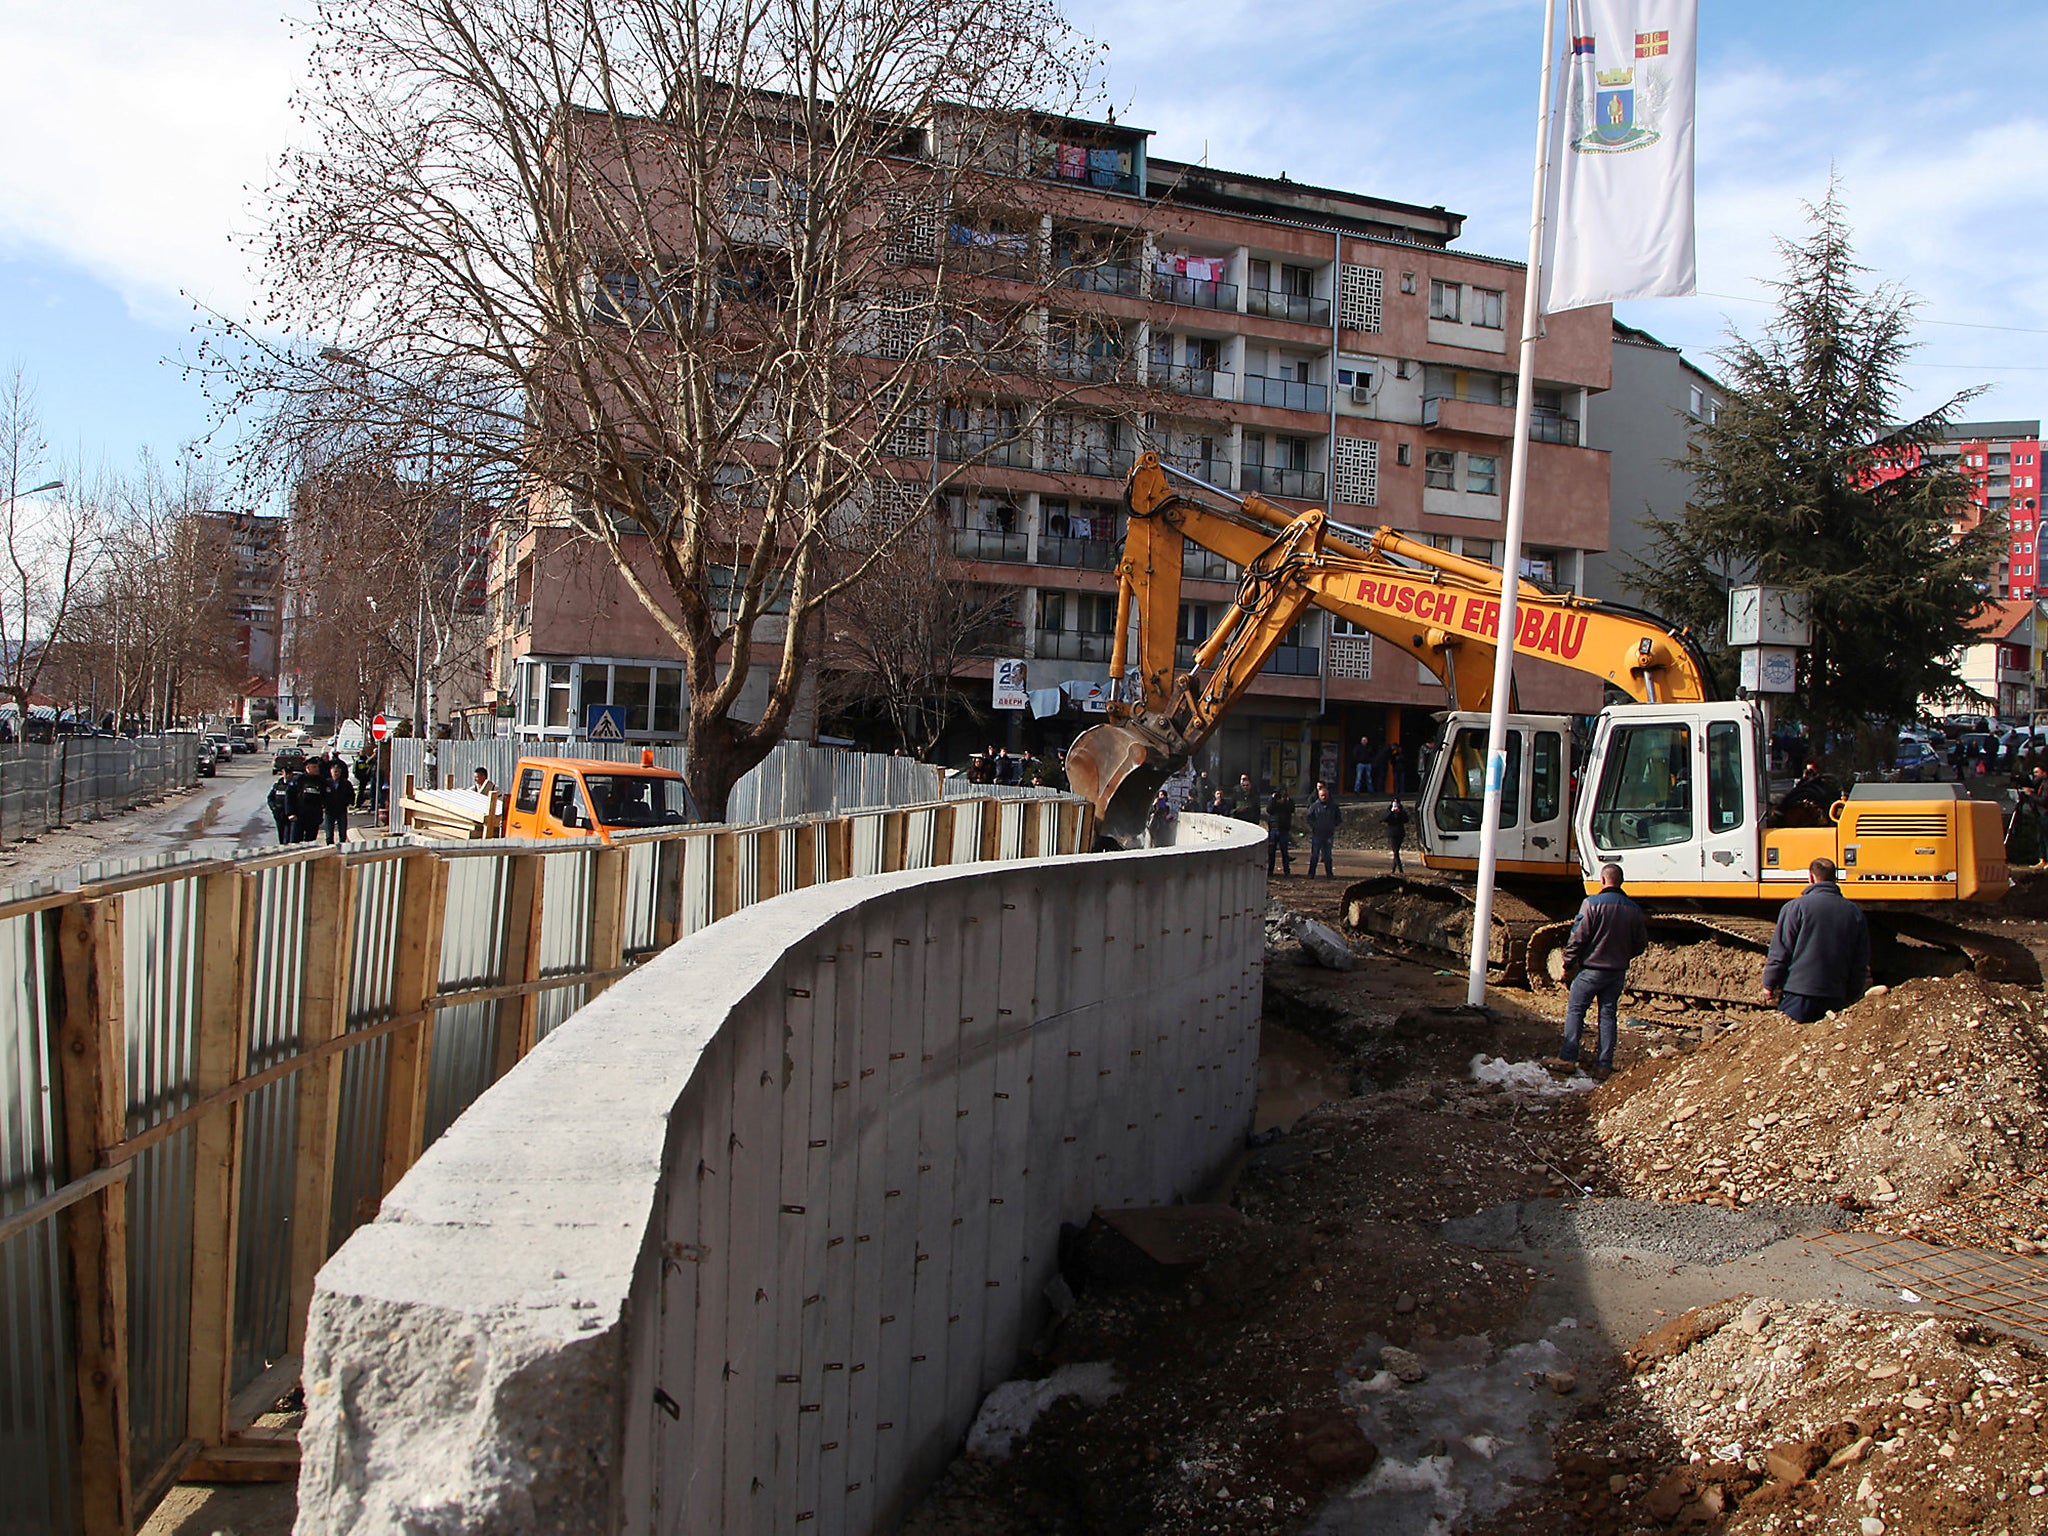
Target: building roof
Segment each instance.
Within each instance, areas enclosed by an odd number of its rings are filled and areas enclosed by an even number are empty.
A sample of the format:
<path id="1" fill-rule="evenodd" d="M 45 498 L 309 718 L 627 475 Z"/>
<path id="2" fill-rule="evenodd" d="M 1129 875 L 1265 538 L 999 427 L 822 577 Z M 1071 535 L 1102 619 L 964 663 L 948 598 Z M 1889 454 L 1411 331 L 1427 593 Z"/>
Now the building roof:
<path id="1" fill-rule="evenodd" d="M 2037 419 L 1982 422 L 1950 422 L 1943 428 L 1943 439 L 1952 442 L 2023 440 L 2034 440 L 2040 437 L 2041 422 Z"/>
<path id="2" fill-rule="evenodd" d="M 2034 616 L 2035 604 L 2031 599 L 2011 599 L 1990 603 L 1971 623 L 1971 628 L 1991 639 L 2005 639 Z"/>
<path id="3" fill-rule="evenodd" d="M 1710 373 L 1686 357 L 1680 348 L 1663 342 L 1645 331 L 1616 319 L 1612 321 L 1614 344 L 1662 351 L 1676 355 L 1680 366 L 1697 375 L 1700 379 L 1714 388 L 1725 392 L 1726 386 Z"/>
<path id="4" fill-rule="evenodd" d="M 1148 194 L 1188 204 L 1252 216 L 1275 217 L 1382 238 L 1398 236 L 1423 244 L 1442 244 L 1458 238 L 1465 216 L 1440 206 L 1424 207 L 1340 189 L 1327 188 L 1297 181 L 1147 156 Z"/>

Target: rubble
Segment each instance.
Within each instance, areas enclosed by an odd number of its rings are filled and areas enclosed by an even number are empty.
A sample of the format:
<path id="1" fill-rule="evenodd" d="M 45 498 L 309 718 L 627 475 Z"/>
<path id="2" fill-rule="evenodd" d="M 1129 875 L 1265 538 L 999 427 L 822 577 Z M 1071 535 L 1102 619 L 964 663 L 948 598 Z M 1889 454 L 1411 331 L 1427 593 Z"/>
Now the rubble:
<path id="1" fill-rule="evenodd" d="M 1763 1014 L 1710 1040 L 1690 1056 L 1646 1063 L 1594 1095 L 1594 1130 L 1625 1193 L 1666 1201 L 1821 1203 L 1895 1217 L 2008 1184 L 2048 1158 L 2048 1031 L 2040 995 L 1963 976 L 1912 981 L 1810 1025 Z"/>

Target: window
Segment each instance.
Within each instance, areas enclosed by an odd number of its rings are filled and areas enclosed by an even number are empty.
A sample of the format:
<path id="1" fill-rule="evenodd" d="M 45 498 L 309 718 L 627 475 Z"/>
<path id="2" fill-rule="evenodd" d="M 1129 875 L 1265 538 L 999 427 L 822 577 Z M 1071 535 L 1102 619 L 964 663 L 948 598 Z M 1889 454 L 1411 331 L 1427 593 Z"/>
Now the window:
<path id="1" fill-rule="evenodd" d="M 1401 276 L 1401 290 L 1403 294 L 1413 295 L 1416 291 L 1416 278 L 1413 272 L 1404 272 Z"/>
<path id="2" fill-rule="evenodd" d="M 1713 833 L 1731 831 L 1743 822 L 1743 779 L 1740 731 L 1734 722 L 1713 722 L 1708 725 L 1708 832 Z"/>
<path id="3" fill-rule="evenodd" d="M 1205 604 L 1181 603 L 1179 607 L 1177 637 L 1180 641 L 1197 645 L 1207 640 L 1212 628 L 1210 607 Z"/>
<path id="4" fill-rule="evenodd" d="M 605 826 L 640 827 L 682 823 L 688 819 L 682 785 L 672 780 L 651 777 L 643 774 L 591 773 L 588 782 L 599 822 Z"/>
<path id="5" fill-rule="evenodd" d="M 1291 297 L 1307 298 L 1313 296 L 1314 270 L 1305 266 L 1283 265 L 1280 270 L 1280 291 Z"/>
<path id="6" fill-rule="evenodd" d="M 1466 458 L 1466 489 L 1469 493 L 1489 496 L 1498 494 L 1498 458 L 1490 455 L 1468 454 Z"/>
<path id="7" fill-rule="evenodd" d="M 1474 311 L 1471 323 L 1482 328 L 1503 329 L 1504 295 L 1501 291 L 1473 288 L 1472 293 Z"/>
<path id="8" fill-rule="evenodd" d="M 1456 455 L 1452 451 L 1431 449 L 1425 451 L 1425 488 L 1455 490 Z"/>
<path id="9" fill-rule="evenodd" d="M 549 664 L 547 706 L 544 724 L 548 727 L 565 728 L 571 724 L 571 668 L 568 663 Z"/>
<path id="10" fill-rule="evenodd" d="M 1409 466 L 1412 462 L 1412 449 L 1410 443 L 1402 442 L 1397 445 L 1396 453 L 1397 463 L 1402 466 Z"/>
<path id="11" fill-rule="evenodd" d="M 1449 833 L 1480 830 L 1484 798 L 1487 731 L 1469 727 L 1460 729 L 1452 747 L 1434 814 L 1438 829 Z M 1519 786 L 1522 745 L 1519 733 L 1510 733 L 1507 739 L 1507 764 L 1503 783 L 1500 824 L 1503 829 L 1519 825 Z"/>
<path id="12" fill-rule="evenodd" d="M 1432 279 L 1430 293 L 1430 319 L 1458 323 L 1461 319 L 1462 285 Z"/>
<path id="13" fill-rule="evenodd" d="M 1696 418 L 1704 417 L 1706 401 L 1703 390 L 1698 386 L 1689 386 L 1688 409 L 1689 413 Z"/>
<path id="14" fill-rule="evenodd" d="M 581 828 L 589 824 L 583 813 L 581 796 L 575 775 L 567 773 L 556 773 L 553 777 L 550 792 L 549 815 L 564 826 Z"/>
<path id="15" fill-rule="evenodd" d="M 680 734 L 682 727 L 682 670 L 674 667 L 657 667 L 655 671 L 655 690 L 651 729 L 658 734 Z"/>
<path id="16" fill-rule="evenodd" d="M 1065 592 L 1052 591 L 1041 593 L 1039 601 L 1039 628 L 1043 631 L 1056 634 L 1065 631 Z"/>
<path id="17" fill-rule="evenodd" d="M 526 767 L 521 772 L 515 799 L 515 810 L 520 813 L 531 814 L 538 811 L 545 771 L 536 767 Z"/>
<path id="18" fill-rule="evenodd" d="M 1674 723 L 1621 727 L 1612 732 L 1606 748 L 1607 768 L 1597 793 L 1592 821 L 1595 846 L 1604 851 L 1623 851 L 1687 842 L 1692 836 L 1691 801 L 1691 727 Z"/>
<path id="19" fill-rule="evenodd" d="M 1565 760 L 1561 732 L 1541 731 L 1534 734 L 1532 754 L 1531 817 L 1532 824 L 1554 820 L 1560 813 L 1565 777 Z"/>

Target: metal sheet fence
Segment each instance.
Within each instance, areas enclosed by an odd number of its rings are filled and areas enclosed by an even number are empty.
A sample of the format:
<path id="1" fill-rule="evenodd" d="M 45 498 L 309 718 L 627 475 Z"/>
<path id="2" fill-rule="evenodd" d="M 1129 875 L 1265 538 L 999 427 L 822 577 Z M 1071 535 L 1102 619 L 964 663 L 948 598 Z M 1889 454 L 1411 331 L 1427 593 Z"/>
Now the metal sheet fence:
<path id="1" fill-rule="evenodd" d="M 727 824 L 739 825 L 923 803 L 958 794 L 1021 793 L 983 785 L 956 790 L 938 768 L 907 758 L 821 747 L 786 740 L 735 786 L 728 804 Z M 435 786 L 468 787 L 478 766 L 485 768 L 499 789 L 509 791 L 521 756 L 562 756 L 607 761 L 640 761 L 641 746 L 578 742 L 555 743 L 496 740 L 436 742 Z M 390 777 L 394 803 L 388 812 L 389 825 L 398 826 L 396 804 L 406 778 L 428 788 L 423 740 L 405 738 L 391 741 Z M 686 753 L 681 747 L 652 748 L 657 766 L 684 772 Z"/>
<path id="2" fill-rule="evenodd" d="M 1089 850 L 1094 828 L 1078 800 L 948 800 L 839 816 L 654 831 L 615 843 L 375 843 L 107 872 L 78 890 L 0 905 L 0 1487 L 0 1533 L 130 1533 L 178 1476 L 294 1476 L 297 1446 L 247 1429 L 294 1380 L 314 1271 L 457 1116 L 534 1045 L 637 963 L 685 934 L 780 891 L 864 873 Z M 834 793 L 894 793 L 910 780 L 799 761 Z"/>
<path id="3" fill-rule="evenodd" d="M 196 782 L 199 735 L 189 731 L 142 738 L 67 737 L 51 744 L 13 744 L 0 747 L 0 842 L 41 836 L 57 826 L 96 819 L 147 803 Z"/>

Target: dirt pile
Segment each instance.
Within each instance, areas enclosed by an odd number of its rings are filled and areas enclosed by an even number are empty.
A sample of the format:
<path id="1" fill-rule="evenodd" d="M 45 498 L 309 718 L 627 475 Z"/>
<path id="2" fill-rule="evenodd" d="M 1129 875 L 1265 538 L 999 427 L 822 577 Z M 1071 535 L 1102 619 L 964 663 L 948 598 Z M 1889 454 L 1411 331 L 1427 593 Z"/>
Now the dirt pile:
<path id="1" fill-rule="evenodd" d="M 2048 1359 L 2020 1343 L 1949 1318 L 1854 1311 L 1825 1305 L 1739 1298 L 1685 1314 L 1639 1340 L 1630 1356 L 1636 1375 L 1610 1393 L 1611 1417 L 1572 1425 L 1558 1447 L 1560 1467 L 1576 1470 L 1551 1494 L 1552 1514 L 1569 1507 L 1608 1529 L 1665 1530 L 1699 1524 L 1733 1533 L 1800 1528 L 1849 1533 L 2044 1532 L 2048 1524 Z"/>
<path id="2" fill-rule="evenodd" d="M 1771 1013 L 1743 1024 L 1685 1057 L 1645 1063 L 1594 1095 L 1594 1128 L 1625 1193 L 1661 1200 L 1835 1202 L 1888 1226 L 1911 1226 L 1910 1213 L 2009 1184 L 2048 1160 L 2048 1006 L 2038 994 L 1962 976 L 1912 982 L 1805 1026 Z"/>

